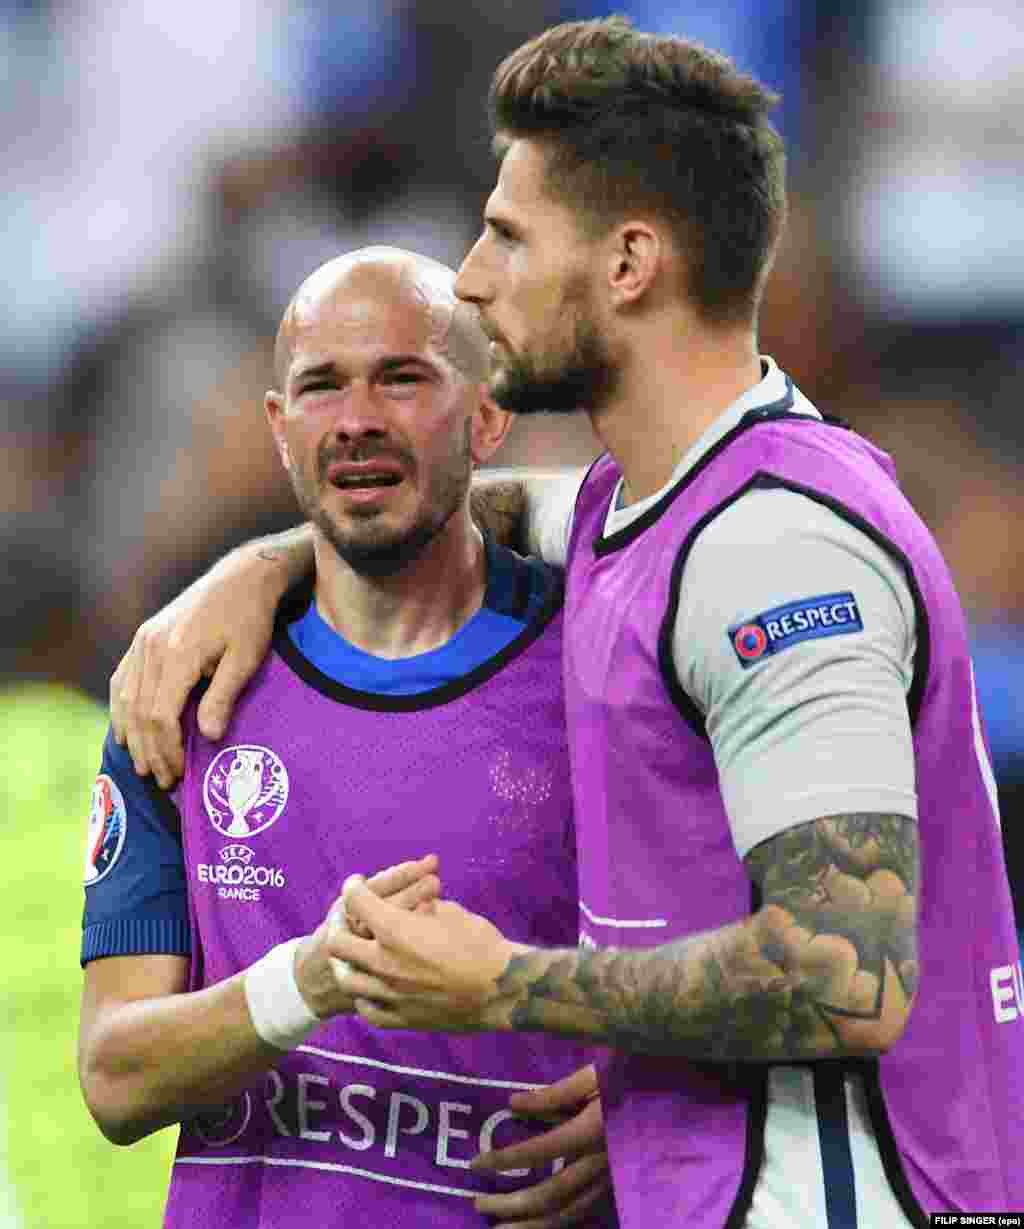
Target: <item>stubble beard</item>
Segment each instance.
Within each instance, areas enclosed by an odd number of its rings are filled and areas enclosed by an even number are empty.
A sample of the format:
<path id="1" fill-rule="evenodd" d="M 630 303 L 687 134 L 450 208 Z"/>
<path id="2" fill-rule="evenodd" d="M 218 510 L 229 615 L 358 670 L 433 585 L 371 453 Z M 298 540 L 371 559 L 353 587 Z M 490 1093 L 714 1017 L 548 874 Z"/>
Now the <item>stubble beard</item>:
<path id="1" fill-rule="evenodd" d="M 350 528 L 333 518 L 324 506 L 319 493 L 327 483 L 326 470 L 341 454 L 338 449 L 320 447 L 317 458 L 317 481 L 311 482 L 293 466 L 290 470 L 290 477 L 302 513 L 319 531 L 341 560 L 360 575 L 373 578 L 395 575 L 420 557 L 465 502 L 471 481 L 470 424 L 467 420 L 463 448 L 451 456 L 445 465 L 431 476 L 423 511 L 411 525 L 396 529 L 389 528 L 379 510 L 355 508 L 349 515 L 353 523 Z M 401 456 L 405 473 L 411 476 L 416 473 L 415 459 L 404 451 Z M 361 453 L 359 459 L 369 459 L 384 452 L 380 450 Z M 397 451 L 389 448 L 388 455 L 395 456 Z M 352 460 L 356 454 L 349 449 Z"/>
<path id="2" fill-rule="evenodd" d="M 556 363 L 542 366 L 528 355 L 514 355 L 509 353 L 492 379 L 490 390 L 495 400 L 503 409 L 518 415 L 544 413 L 565 414 L 600 410 L 618 383 L 618 370 L 613 362 L 605 339 L 586 311 L 578 310 L 574 321 L 572 345 Z"/>

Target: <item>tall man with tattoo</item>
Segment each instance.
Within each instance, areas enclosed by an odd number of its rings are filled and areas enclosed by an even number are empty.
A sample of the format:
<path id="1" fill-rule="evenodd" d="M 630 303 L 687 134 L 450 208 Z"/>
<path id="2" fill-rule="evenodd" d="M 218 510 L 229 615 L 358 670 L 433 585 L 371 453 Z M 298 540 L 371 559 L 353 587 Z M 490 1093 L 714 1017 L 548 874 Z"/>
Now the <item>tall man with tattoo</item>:
<path id="1" fill-rule="evenodd" d="M 785 214 L 782 147 L 766 118 L 774 97 L 715 53 L 611 19 L 555 27 L 514 52 L 495 72 L 490 99 L 500 170 L 480 238 L 461 268 L 456 293 L 477 306 L 492 344 L 492 392 L 513 412 L 587 412 L 607 451 L 586 474 L 523 486 L 527 544 L 568 569 L 564 669 L 579 849 L 581 945 L 553 951 L 526 944 L 451 900 L 427 916 L 404 914 L 352 880 L 347 907 L 373 936 L 343 935 L 343 956 L 358 972 L 358 1012 L 380 1028 L 538 1031 L 612 1047 L 600 1084 L 621 1224 L 776 1229 L 927 1225 L 929 1212 L 1024 1208 L 1024 988 L 1001 849 L 998 806 L 979 716 L 961 606 L 933 538 L 900 492 L 889 458 L 814 407 L 756 346 L 757 309 Z M 189 680 L 229 651 L 203 719 L 216 733 L 264 640 L 269 605 L 303 561 L 303 545 L 281 543 L 278 566 L 242 551 L 145 628 L 111 684 L 116 726 L 141 768 L 172 776 L 179 764 L 175 713 Z M 252 627 L 228 633 L 227 603 L 244 603 Z M 481 1159 L 484 1165 L 515 1165 L 513 1147 Z"/>

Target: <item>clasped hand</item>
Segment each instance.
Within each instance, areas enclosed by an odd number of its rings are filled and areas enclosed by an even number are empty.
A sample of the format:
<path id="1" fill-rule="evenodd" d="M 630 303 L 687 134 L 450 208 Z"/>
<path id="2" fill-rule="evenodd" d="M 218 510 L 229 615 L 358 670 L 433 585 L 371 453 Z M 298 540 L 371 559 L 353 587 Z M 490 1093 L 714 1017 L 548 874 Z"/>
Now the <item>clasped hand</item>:
<path id="1" fill-rule="evenodd" d="M 350 929 L 336 937 L 335 945 L 338 956 L 352 967 L 352 974 L 338 983 L 355 997 L 358 1013 L 376 1027 L 458 1032 L 509 1028 L 512 997 L 501 989 L 500 981 L 514 955 L 529 949 L 508 941 L 492 923 L 449 900 L 436 900 L 414 914 L 391 900 L 382 900 L 370 882 L 355 875 L 348 880 L 342 893 Z"/>
<path id="2" fill-rule="evenodd" d="M 294 969 L 296 984 L 307 1005 L 321 1020 L 355 1012 L 355 995 L 374 989 L 372 983 L 365 985 L 346 961 L 340 947 L 352 924 L 346 914 L 344 897 L 340 894 L 318 928 L 302 940 L 296 953 Z M 440 881 L 436 873 L 438 861 L 434 854 L 417 860 L 402 863 L 382 871 L 363 883 L 364 889 L 376 899 L 387 900 L 391 908 L 408 913 L 432 908 L 440 891 Z"/>
<path id="3" fill-rule="evenodd" d="M 328 930 L 331 992 L 379 1028 L 459 1032 L 509 1028 L 514 995 L 502 988 L 502 978 L 515 954 L 530 950 L 507 940 L 490 921 L 409 882 L 417 866 L 434 881 L 435 862 L 406 863 L 404 877 L 394 868 L 368 879 L 353 875 L 346 883 Z M 545 1179 L 515 1191 L 477 1196 L 475 1209 L 508 1229 L 566 1229 L 574 1225 L 614 1224 L 614 1208 L 596 1070 L 590 1065 L 549 1086 L 512 1095 L 509 1108 L 518 1116 L 552 1124 L 549 1129 L 515 1145 L 479 1155 L 471 1164 L 475 1171 L 502 1171 L 519 1168 L 536 1169 L 561 1159 L 562 1167 Z"/>

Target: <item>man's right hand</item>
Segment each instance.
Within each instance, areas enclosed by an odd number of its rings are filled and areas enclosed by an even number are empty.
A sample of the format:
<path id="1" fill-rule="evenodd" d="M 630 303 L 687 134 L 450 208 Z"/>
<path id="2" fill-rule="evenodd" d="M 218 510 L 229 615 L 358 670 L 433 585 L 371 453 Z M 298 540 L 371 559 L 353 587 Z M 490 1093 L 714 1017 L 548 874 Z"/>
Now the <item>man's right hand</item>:
<path id="1" fill-rule="evenodd" d="M 340 894 L 317 930 L 303 940 L 296 952 L 294 968 L 296 984 L 308 1007 L 322 1020 L 341 1014 L 352 1014 L 355 1010 L 355 996 L 367 988 L 361 985 L 360 978 L 340 957 L 336 947 L 337 936 L 349 930 L 344 898 Z M 418 860 L 401 863 L 377 873 L 364 882 L 378 897 L 401 909 L 420 912 L 429 911 L 440 895 L 441 883 L 437 874 L 438 858 L 433 853 Z M 346 990 L 342 992 L 338 978 L 345 978 Z M 363 937 L 372 937 L 372 933 L 362 930 Z"/>
<path id="2" fill-rule="evenodd" d="M 200 704 L 197 721 L 204 736 L 216 740 L 223 736 L 237 698 L 264 658 L 269 647 L 277 604 L 288 588 L 313 567 L 312 533 L 305 528 L 248 544 L 233 552 L 140 627 L 110 682 L 111 729 L 118 743 L 129 748 L 136 771 L 142 776 L 152 772 L 161 788 L 169 789 L 185 769 L 180 717 L 191 692 L 204 676 L 212 680 Z"/>

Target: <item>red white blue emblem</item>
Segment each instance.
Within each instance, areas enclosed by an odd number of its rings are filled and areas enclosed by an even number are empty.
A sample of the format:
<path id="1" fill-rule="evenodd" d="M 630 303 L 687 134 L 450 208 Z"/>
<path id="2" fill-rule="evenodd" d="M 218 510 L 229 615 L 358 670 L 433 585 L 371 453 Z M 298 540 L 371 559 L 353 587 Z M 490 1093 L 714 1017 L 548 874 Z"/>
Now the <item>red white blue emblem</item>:
<path id="1" fill-rule="evenodd" d="M 768 644 L 767 635 L 761 627 L 753 623 L 746 623 L 733 632 L 733 642 L 736 653 L 744 663 L 758 660 L 766 651 Z"/>
<path id="2" fill-rule="evenodd" d="M 127 822 L 126 807 L 120 790 L 111 777 L 101 773 L 96 779 L 93 789 L 84 861 L 84 884 L 89 886 L 98 882 L 106 876 L 117 862 L 124 845 Z"/>

